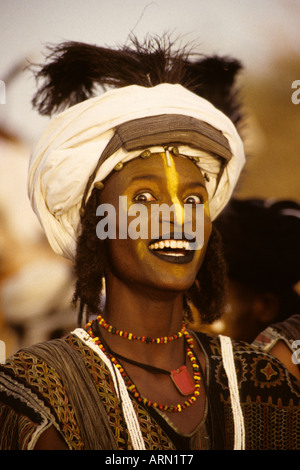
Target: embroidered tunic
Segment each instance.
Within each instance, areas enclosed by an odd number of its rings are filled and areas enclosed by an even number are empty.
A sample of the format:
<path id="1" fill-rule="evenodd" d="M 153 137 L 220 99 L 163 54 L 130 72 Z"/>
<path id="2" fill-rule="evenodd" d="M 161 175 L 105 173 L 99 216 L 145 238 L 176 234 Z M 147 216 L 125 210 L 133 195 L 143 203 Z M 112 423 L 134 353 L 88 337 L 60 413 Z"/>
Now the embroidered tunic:
<path id="1" fill-rule="evenodd" d="M 61 340 L 46 343 L 54 346 L 65 367 L 54 367 L 51 360 L 47 361 L 33 348 L 22 349 L 0 367 L 0 449 L 33 449 L 39 437 L 49 426 L 54 425 L 70 449 L 78 450 L 91 449 L 133 449 L 132 439 L 125 422 L 111 372 L 100 356 L 75 334 L 71 334 Z M 241 408 L 243 414 L 245 430 L 245 448 L 254 450 L 300 449 L 300 384 L 276 358 L 266 352 L 242 342 L 233 342 L 233 348 Z M 221 354 L 220 338 L 201 333 L 196 333 L 206 358 L 206 375 L 205 380 L 207 396 L 206 411 L 203 420 L 191 435 L 180 435 L 162 412 L 146 408 L 130 396 L 131 402 L 136 415 L 146 450 L 205 449 L 232 449 L 234 440 L 234 425 L 229 388 Z M 106 444 L 97 441 L 99 435 L 108 436 Z M 68 351 L 68 361 L 64 359 L 61 349 Z"/>

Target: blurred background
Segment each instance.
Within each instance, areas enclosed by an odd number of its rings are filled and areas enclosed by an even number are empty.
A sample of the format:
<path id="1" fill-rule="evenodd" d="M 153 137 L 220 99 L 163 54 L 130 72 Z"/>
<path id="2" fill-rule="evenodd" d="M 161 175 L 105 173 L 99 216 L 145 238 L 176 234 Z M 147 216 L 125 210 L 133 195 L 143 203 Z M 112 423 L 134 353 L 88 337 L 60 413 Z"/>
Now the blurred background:
<path id="1" fill-rule="evenodd" d="M 43 61 L 46 45 L 67 40 L 73 40 L 111 46 L 125 43 L 132 32 L 141 40 L 148 34 L 160 35 L 165 32 L 195 44 L 197 52 L 234 56 L 242 61 L 244 70 L 239 79 L 245 116 L 243 134 L 247 155 L 247 162 L 235 193 L 236 198 L 288 199 L 300 202 L 300 166 L 299 162 L 300 136 L 300 105 L 292 103 L 292 83 L 300 78 L 300 0 L 160 0 L 155 1 L 137 0 L 36 0 L 0 0 L 0 78 L 5 84 L 5 95 L 0 97 L 0 340 L 5 341 L 7 356 L 23 345 L 57 336 L 76 326 L 77 313 L 70 307 L 74 285 L 71 265 L 51 252 L 28 202 L 26 186 L 27 166 L 32 147 L 47 124 L 48 118 L 39 116 L 31 107 L 31 100 L 35 90 L 35 80 L 26 67 L 29 62 L 38 63 Z"/>

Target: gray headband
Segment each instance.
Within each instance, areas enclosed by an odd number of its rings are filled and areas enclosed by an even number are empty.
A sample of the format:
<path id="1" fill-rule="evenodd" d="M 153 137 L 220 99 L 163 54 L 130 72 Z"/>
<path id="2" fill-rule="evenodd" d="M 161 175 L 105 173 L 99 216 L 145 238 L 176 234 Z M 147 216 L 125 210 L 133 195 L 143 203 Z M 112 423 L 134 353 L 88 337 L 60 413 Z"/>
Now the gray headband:
<path id="1" fill-rule="evenodd" d="M 81 207 L 81 214 L 83 214 L 86 203 L 87 195 L 99 169 L 106 159 L 107 159 L 122 147 L 128 152 L 159 145 L 163 146 L 169 144 L 183 144 L 211 153 L 216 157 L 220 157 L 223 160 L 220 173 L 222 173 L 225 164 L 231 159 L 232 155 L 228 141 L 221 131 L 204 122 L 189 116 L 173 114 L 165 114 L 163 115 L 153 116 L 136 119 L 126 122 L 116 127 L 114 134 L 103 151 L 94 170 L 89 178 L 83 195 Z"/>

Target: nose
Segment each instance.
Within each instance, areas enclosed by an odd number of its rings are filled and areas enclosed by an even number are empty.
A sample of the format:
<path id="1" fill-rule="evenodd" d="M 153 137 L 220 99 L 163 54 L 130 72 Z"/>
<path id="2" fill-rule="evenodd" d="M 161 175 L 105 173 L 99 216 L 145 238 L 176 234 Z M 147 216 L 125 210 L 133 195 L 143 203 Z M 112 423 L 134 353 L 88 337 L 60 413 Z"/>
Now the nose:
<path id="1" fill-rule="evenodd" d="M 169 205 L 175 210 L 171 211 L 171 223 L 173 222 L 175 226 L 180 226 L 181 228 L 184 224 L 184 209 L 183 204 L 181 204 L 178 198 L 175 198 L 171 201 L 173 202 Z M 174 219 L 172 222 L 172 215 L 174 212 Z"/>
<path id="2" fill-rule="evenodd" d="M 175 166 L 175 162 L 173 157 L 167 148 L 163 154 L 163 158 L 164 168 L 166 179 L 167 184 L 168 204 L 174 208 L 174 213 L 175 217 L 174 224 L 182 226 L 184 223 L 184 204 L 180 200 L 178 196 L 179 176 Z"/>

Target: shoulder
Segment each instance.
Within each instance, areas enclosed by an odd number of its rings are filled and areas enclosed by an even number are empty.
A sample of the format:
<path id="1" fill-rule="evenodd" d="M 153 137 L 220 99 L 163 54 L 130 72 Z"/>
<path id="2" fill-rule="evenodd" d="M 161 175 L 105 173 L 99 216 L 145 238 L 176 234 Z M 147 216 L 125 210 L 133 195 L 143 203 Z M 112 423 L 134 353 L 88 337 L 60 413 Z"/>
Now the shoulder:
<path id="1" fill-rule="evenodd" d="M 299 357 L 300 351 L 300 315 L 294 315 L 281 322 L 269 326 L 257 336 L 253 343 L 253 345 L 264 351 L 269 353 L 278 358 L 295 377 L 300 381 L 300 361 Z"/>
<path id="2" fill-rule="evenodd" d="M 241 396 L 262 395 L 268 396 L 271 395 L 277 399 L 282 399 L 287 405 L 290 399 L 294 399 L 296 404 L 300 404 L 300 383 L 282 362 L 277 357 L 254 345 L 251 345 L 245 342 L 232 340 L 231 342 L 235 368 L 240 392 Z M 224 369 L 224 363 L 220 338 L 219 336 L 209 335 L 205 333 L 196 333 L 202 347 L 205 351 L 210 370 L 210 375 L 214 377 L 215 383 L 220 385 L 223 390 L 227 389 L 227 378 Z"/>
<path id="3" fill-rule="evenodd" d="M 45 430 L 53 418 L 49 407 L 47 401 L 41 392 L 41 383 L 34 377 L 38 375 L 35 370 L 38 365 L 34 357 L 22 351 L 20 351 L 8 359 L 5 365 L 0 365 L 0 450 L 20 450 L 32 448 L 35 437 Z"/>
<path id="4" fill-rule="evenodd" d="M 0 446 L 6 446 L 10 448 L 15 444 L 3 443 L 7 441 L 7 434 L 3 429 L 9 427 L 11 438 L 21 448 L 28 448 L 33 435 L 37 437 L 51 425 L 61 429 L 62 434 L 68 436 L 69 445 L 75 449 L 81 447 L 81 438 L 70 397 L 67 384 L 69 375 L 69 383 L 76 384 L 76 366 L 79 356 L 85 357 L 86 363 L 92 363 L 88 350 L 82 348 L 81 342 L 71 334 L 62 339 L 37 344 L 20 350 L 8 359 L 5 364 L 0 365 L 0 428 L 4 431 L 0 433 Z M 27 433 L 19 434 L 23 427 Z"/>

